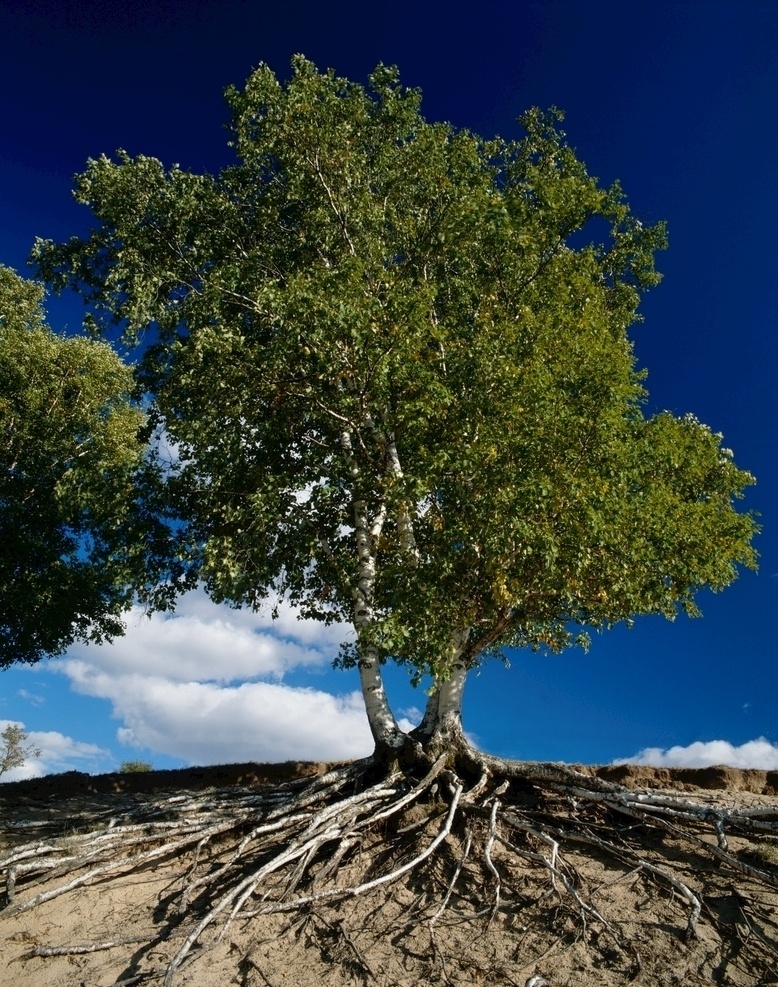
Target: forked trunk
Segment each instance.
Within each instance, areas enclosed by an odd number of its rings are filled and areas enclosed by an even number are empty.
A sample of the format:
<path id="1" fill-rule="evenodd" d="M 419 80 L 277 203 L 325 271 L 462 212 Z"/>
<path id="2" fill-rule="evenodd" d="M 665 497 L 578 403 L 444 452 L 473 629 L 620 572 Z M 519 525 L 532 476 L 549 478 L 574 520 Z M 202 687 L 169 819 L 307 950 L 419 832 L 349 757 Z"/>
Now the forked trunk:
<path id="1" fill-rule="evenodd" d="M 437 755 L 447 749 L 457 750 L 467 746 L 462 727 L 461 712 L 464 689 L 468 668 L 462 657 L 469 635 L 469 628 L 463 628 L 453 634 L 451 646 L 453 654 L 452 670 L 448 678 L 435 683 L 429 697 L 421 723 L 412 733 L 413 738 L 422 744 L 425 750 L 432 754 Z"/>
<path id="2" fill-rule="evenodd" d="M 353 622 L 358 638 L 360 683 L 377 759 L 395 761 L 401 752 L 421 753 L 421 749 L 443 749 L 466 746 L 461 726 L 461 705 L 467 666 L 462 658 L 470 632 L 470 628 L 460 628 L 452 633 L 448 662 L 451 672 L 447 678 L 435 684 L 421 725 L 408 736 L 401 731 L 389 705 L 381 674 L 381 656 L 378 648 L 369 641 L 370 630 L 375 620 L 376 550 L 387 518 L 387 503 L 380 503 L 371 518 L 366 500 L 357 497 L 353 503 L 354 531 L 359 568 L 357 581 L 353 590 L 354 608 Z M 419 554 L 408 504 L 399 505 L 397 520 L 401 548 L 412 566 L 418 563 Z M 394 435 L 378 431 L 372 418 L 366 420 L 383 442 L 387 459 L 387 473 L 396 481 L 403 476 Z M 360 471 L 355 455 L 350 431 L 344 429 L 340 437 L 344 459 L 355 481 L 359 481 Z"/>

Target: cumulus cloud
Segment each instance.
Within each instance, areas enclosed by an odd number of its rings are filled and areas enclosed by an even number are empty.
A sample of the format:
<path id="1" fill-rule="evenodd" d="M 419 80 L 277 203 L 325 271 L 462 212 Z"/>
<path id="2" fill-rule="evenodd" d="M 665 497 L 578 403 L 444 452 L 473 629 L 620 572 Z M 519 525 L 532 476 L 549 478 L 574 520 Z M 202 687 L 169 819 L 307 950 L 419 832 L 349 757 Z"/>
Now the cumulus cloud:
<path id="1" fill-rule="evenodd" d="M 274 621 L 246 610 L 235 610 L 214 604 L 201 592 L 193 592 L 182 599 L 175 613 L 161 613 L 149 618 L 139 611 L 133 610 L 127 618 L 127 633 L 108 647 L 78 646 L 70 651 L 71 659 L 97 670 L 106 670 L 112 678 L 122 674 L 159 675 L 176 682 L 199 681 L 232 682 L 261 677 L 279 679 L 292 668 L 327 664 L 344 634 L 343 628 L 323 626 L 312 621 L 300 621 L 288 605 L 280 604 L 278 619 Z"/>
<path id="2" fill-rule="evenodd" d="M 160 751 L 196 764 L 258 761 L 344 759 L 365 756 L 373 749 L 360 693 L 335 696 L 320 690 L 297 688 L 275 683 L 244 683 L 236 687 L 223 687 L 208 683 L 171 683 L 164 680 L 136 679 L 122 681 L 112 697 L 115 713 L 125 724 L 118 732 L 119 740 L 125 744 Z"/>
<path id="3" fill-rule="evenodd" d="M 277 619 L 214 605 L 200 592 L 185 596 L 175 614 L 131 615 L 126 635 L 111 646 L 74 648 L 58 666 L 79 693 L 108 700 L 121 725 L 116 733 L 120 743 L 202 764 L 240 761 L 317 760 L 342 759 L 365 756 L 373 749 L 360 693 L 334 695 L 320 689 L 293 687 L 282 680 L 292 669 L 325 669 L 331 662 L 344 635 L 344 628 L 300 619 L 293 609 L 281 602 Z"/>
<path id="4" fill-rule="evenodd" d="M 25 748 L 33 748 L 42 751 L 39 757 L 32 756 L 27 758 L 22 766 L 7 771 L 2 777 L 3 782 L 27 779 L 72 770 L 77 770 L 89 773 L 99 769 L 100 763 L 111 756 L 108 752 L 93 744 L 81 742 L 56 731 L 38 731 L 30 730 L 23 744 Z M 0 720 L 0 732 L 12 723 L 24 729 L 24 724 L 18 721 Z"/>
<path id="5" fill-rule="evenodd" d="M 722 765 L 746 769 L 778 770 L 778 745 L 773 744 L 763 737 L 736 746 L 725 740 L 697 741 L 686 746 L 674 746 L 665 750 L 658 748 L 646 748 L 632 757 L 615 760 L 613 764 L 629 764 L 648 765 L 658 767 L 706 767 Z"/>

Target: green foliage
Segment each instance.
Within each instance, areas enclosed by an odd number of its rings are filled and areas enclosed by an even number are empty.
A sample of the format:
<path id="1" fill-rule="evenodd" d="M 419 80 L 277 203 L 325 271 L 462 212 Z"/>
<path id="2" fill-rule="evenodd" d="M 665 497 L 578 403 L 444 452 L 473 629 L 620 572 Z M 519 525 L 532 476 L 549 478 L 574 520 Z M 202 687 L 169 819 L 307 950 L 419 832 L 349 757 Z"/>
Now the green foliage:
<path id="1" fill-rule="evenodd" d="M 261 65 L 242 91 L 229 90 L 236 164 L 215 177 L 195 175 L 144 156 L 93 159 L 78 181 L 77 199 L 91 208 L 97 223 L 89 237 L 58 245 L 39 241 L 34 252 L 41 273 L 58 287 L 74 284 L 91 304 L 95 332 L 120 327 L 129 343 L 154 330 L 138 368 L 138 382 L 154 400 L 153 415 L 180 453 L 158 496 L 180 520 L 178 553 L 189 579 L 202 578 L 214 599 L 257 607 L 272 589 L 281 589 L 308 617 L 350 622 L 359 567 L 354 544 L 354 504 L 387 518 L 376 544 L 375 620 L 363 630 L 354 658 L 367 643 L 418 672 L 446 675 L 452 629 L 470 627 L 468 664 L 507 645 L 557 650 L 577 639 L 575 626 L 606 627 L 640 614 L 693 612 L 700 587 L 722 588 L 735 578 L 738 565 L 753 567 L 755 521 L 732 506 L 752 477 L 737 468 L 715 434 L 692 418 L 644 417 L 645 392 L 627 333 L 643 291 L 657 283 L 653 253 L 666 244 L 663 226 L 645 227 L 632 216 L 618 186 L 603 190 L 565 142 L 558 113 L 532 110 L 521 119 L 525 135 L 516 141 L 488 140 L 421 117 L 419 92 L 401 88 L 396 70 L 379 65 L 366 88 L 317 69 L 299 55 L 286 85 Z M 402 523 L 412 520 L 416 551 L 403 544 Z"/>
<path id="2" fill-rule="evenodd" d="M 119 772 L 124 774 L 131 773 L 145 773 L 153 770 L 153 765 L 149 762 L 136 760 L 122 762 L 119 768 Z"/>
<path id="3" fill-rule="evenodd" d="M 0 776 L 14 768 L 22 766 L 28 757 L 41 757 L 42 751 L 31 745 L 23 746 L 29 737 L 18 724 L 8 724 L 0 734 L 1 745 L 0 750 Z"/>
<path id="4" fill-rule="evenodd" d="M 104 640 L 122 632 L 121 613 L 132 601 L 133 585 L 155 578 L 153 535 L 160 527 L 137 497 L 146 444 L 138 436 L 146 418 L 129 399 L 133 376 L 108 344 L 84 338 L 57 337 L 43 322 L 41 287 L 0 266 L 0 668 L 17 661 L 30 663 L 65 650 L 75 639 Z"/>

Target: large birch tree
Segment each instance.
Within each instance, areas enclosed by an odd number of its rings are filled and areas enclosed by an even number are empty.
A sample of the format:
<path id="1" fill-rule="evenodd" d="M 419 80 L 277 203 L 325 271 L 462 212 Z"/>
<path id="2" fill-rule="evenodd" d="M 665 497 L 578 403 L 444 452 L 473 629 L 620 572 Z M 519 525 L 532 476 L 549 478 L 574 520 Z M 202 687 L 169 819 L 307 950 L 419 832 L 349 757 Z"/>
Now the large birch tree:
<path id="1" fill-rule="evenodd" d="M 35 948 L 38 957 L 132 949 L 131 970 L 172 985 L 180 968 L 200 951 L 211 967 L 262 984 L 272 942 L 287 977 L 290 946 L 304 947 L 308 979 L 349 983 L 426 982 L 547 984 L 560 953 L 574 946 L 604 984 L 628 981 L 723 970 L 734 955 L 756 976 L 768 976 L 778 955 L 764 936 L 741 931 L 769 927 L 777 879 L 767 860 L 778 818 L 771 806 L 733 807 L 679 793 L 629 790 L 609 778 L 563 765 L 503 762 L 468 748 L 460 723 L 467 672 L 508 647 L 561 650 L 587 632 L 646 614 L 694 613 L 700 588 L 722 589 L 753 562 L 754 519 L 733 505 L 752 477 L 737 468 L 718 436 L 691 416 L 644 415 L 646 393 L 628 335 L 643 291 L 657 283 L 653 258 L 665 235 L 634 220 L 618 187 L 602 189 L 563 139 L 557 113 L 528 112 L 518 141 L 489 140 L 422 119 L 417 92 L 401 89 L 395 70 L 379 66 L 364 89 L 297 58 L 287 85 L 261 65 L 242 91 L 230 90 L 236 163 L 217 176 L 193 174 L 146 157 L 90 160 L 76 193 L 96 218 L 89 236 L 35 248 L 40 271 L 58 287 L 74 284 L 89 302 L 92 327 L 141 345 L 135 382 L 168 460 L 146 460 L 140 499 L 158 526 L 153 558 L 162 582 L 130 580 L 151 607 L 174 605 L 176 594 L 201 581 L 215 600 L 258 608 L 281 592 L 308 617 L 345 625 L 341 664 L 358 666 L 376 754 L 309 780 L 148 800 L 95 818 L 95 832 L 23 845 L 0 858 L 10 916 L 71 892 L 104 894 L 107 880 L 131 872 L 174 860 L 179 872 L 148 891 L 148 933 L 85 943 Z M 430 684 L 424 720 L 410 736 L 402 733 L 384 693 L 381 668 L 391 660 Z M 722 910 L 702 909 L 695 882 L 713 903 L 731 898 L 733 875 L 749 882 L 727 941 Z M 617 883 L 633 897 L 634 916 L 609 899 Z M 668 946 L 660 964 L 646 950 L 659 936 Z M 661 918 L 636 911 L 662 898 Z M 697 925 L 714 922 L 696 946 Z M 396 966 L 392 946 L 408 939 Z M 342 907 L 362 895 L 363 909 Z"/>
<path id="2" fill-rule="evenodd" d="M 71 284 L 85 295 L 93 328 L 142 345 L 136 378 L 177 461 L 161 474 L 163 500 L 177 521 L 170 543 L 182 583 L 202 582 L 215 600 L 253 608 L 280 591 L 307 617 L 353 626 L 355 637 L 341 652 L 340 663 L 358 667 L 376 749 L 463 747 L 460 714 L 465 677 L 473 667 L 508 648 L 559 649 L 585 641 L 586 628 L 606 628 L 643 614 L 697 613 L 696 592 L 728 586 L 740 566 L 753 567 L 754 519 L 733 505 L 751 479 L 711 430 L 691 416 L 644 415 L 644 373 L 636 366 L 630 335 L 642 292 L 658 283 L 653 254 L 665 245 L 665 229 L 635 220 L 618 185 L 603 189 L 564 140 L 558 112 L 528 111 L 518 140 L 489 139 L 422 118 L 418 91 L 401 88 L 396 70 L 380 65 L 363 88 L 296 56 L 287 84 L 262 64 L 241 90 L 228 90 L 236 162 L 216 176 L 195 174 L 145 156 L 90 159 L 75 192 L 96 219 L 90 235 L 59 245 L 39 241 L 34 254 L 40 272 L 59 289 Z M 380 669 L 387 659 L 405 665 L 413 679 L 431 681 L 424 720 L 411 739 L 403 735 L 386 699 Z"/>

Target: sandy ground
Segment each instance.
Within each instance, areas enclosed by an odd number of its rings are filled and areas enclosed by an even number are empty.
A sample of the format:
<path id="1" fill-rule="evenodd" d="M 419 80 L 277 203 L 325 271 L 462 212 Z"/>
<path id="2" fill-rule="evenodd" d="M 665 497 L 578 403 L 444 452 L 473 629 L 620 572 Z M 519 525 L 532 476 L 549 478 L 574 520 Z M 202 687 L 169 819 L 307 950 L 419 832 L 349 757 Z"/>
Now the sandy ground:
<path id="1" fill-rule="evenodd" d="M 541 977 L 551 987 L 606 987 L 625 984 L 689 986 L 714 984 L 753 987 L 778 983 L 778 891 L 710 860 L 670 834 L 658 838 L 649 858 L 672 863 L 673 871 L 698 889 L 703 906 L 697 939 L 683 938 L 689 906 L 670 887 L 622 862 L 572 846 L 562 850 L 571 875 L 615 933 L 570 905 L 570 898 L 555 892 L 547 871 L 495 845 L 494 860 L 502 879 L 498 909 L 482 868 L 463 868 L 446 907 L 433 922 L 461 858 L 465 834 L 455 831 L 424 870 L 364 896 L 300 913 L 240 919 L 177 972 L 175 984 L 184 987 L 311 987 L 315 985 L 401 987 L 438 983 L 450 987 L 524 987 Z M 191 853 L 96 881 L 20 914 L 0 916 L 0 986 L 5 987 L 95 987 L 160 984 L 165 966 L 197 919 L 174 920 L 183 876 L 192 866 Z M 78 832 L 93 813 L 179 792 L 232 786 L 272 785 L 286 777 L 314 774 L 324 766 L 292 763 L 284 765 L 241 765 L 133 775 L 90 776 L 74 774 L 0 785 L 0 856 L 24 840 L 58 838 Z M 693 772 L 624 768 L 589 769 L 629 787 L 683 790 L 693 800 L 733 806 L 778 804 L 778 773 L 716 768 Z M 752 845 L 732 838 L 732 852 L 778 876 L 778 837 L 768 836 L 762 859 L 754 861 Z M 349 863 L 355 874 L 382 851 L 387 833 L 377 830 Z M 43 956 L 35 953 L 80 945 L 97 951 Z M 222 862 L 217 845 L 207 848 L 213 868 Z"/>

